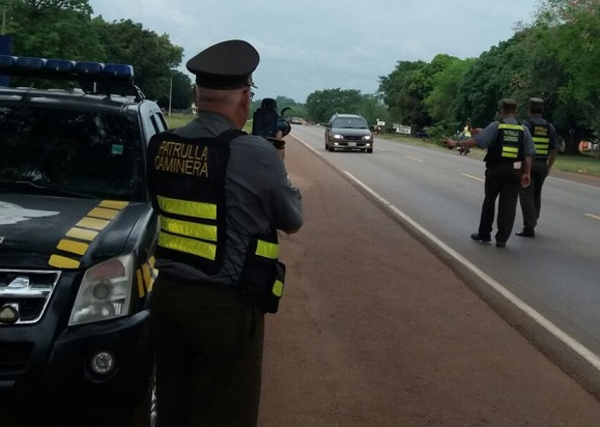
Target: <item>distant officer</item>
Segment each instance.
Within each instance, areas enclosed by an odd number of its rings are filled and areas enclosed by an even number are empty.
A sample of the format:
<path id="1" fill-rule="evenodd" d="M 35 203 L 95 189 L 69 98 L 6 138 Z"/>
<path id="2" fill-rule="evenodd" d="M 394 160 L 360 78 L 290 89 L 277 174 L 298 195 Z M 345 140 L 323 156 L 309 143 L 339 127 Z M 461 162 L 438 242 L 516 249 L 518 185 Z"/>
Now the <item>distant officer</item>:
<path id="1" fill-rule="evenodd" d="M 197 118 L 183 127 L 154 136 L 150 142 L 148 159 L 149 189 L 155 210 L 160 214 L 160 229 L 156 254 L 158 274 L 151 297 L 151 329 L 156 357 L 158 427 L 183 427 L 209 426 L 222 427 L 254 427 L 257 423 L 260 394 L 264 323 L 264 313 L 277 311 L 279 299 L 283 292 L 285 269 L 278 259 L 278 230 L 294 234 L 303 223 L 300 191 L 290 183 L 283 161 L 285 147 L 283 139 L 275 144 L 261 137 L 249 135 L 241 131 L 249 115 L 253 87 L 252 74 L 259 62 L 259 54 L 249 43 L 239 40 L 230 40 L 211 46 L 188 61 L 187 69 L 196 76 Z"/>
<path id="2" fill-rule="evenodd" d="M 541 195 L 543 184 L 551 169 L 555 161 L 558 151 L 557 137 L 555 128 L 552 124 L 542 117 L 544 106 L 544 101 L 539 98 L 531 98 L 529 105 L 529 120 L 524 122 L 530 131 L 535 145 L 536 153 L 532 164 L 531 179 L 531 185 L 520 190 L 519 198 L 524 222 L 523 230 L 515 234 L 524 237 L 535 237 L 535 228 L 540 215 L 541 207 Z"/>
<path id="3" fill-rule="evenodd" d="M 495 213 L 496 199 L 499 199 L 498 206 L 497 226 L 498 230 L 495 236 L 497 247 L 505 247 L 513 228 L 520 186 L 527 187 L 530 183 L 530 175 L 532 158 L 535 153 L 535 149 L 530 133 L 526 126 L 520 124 L 515 117 L 517 105 L 513 99 L 503 99 L 500 104 L 501 108 L 501 120 L 493 122 L 470 138 L 462 141 L 457 141 L 447 138 L 443 139 L 444 143 L 451 148 L 465 146 L 470 147 L 477 146 L 487 149 L 487 153 L 484 159 L 486 163 L 485 182 L 485 196 L 482 208 L 478 232 L 471 235 L 471 239 L 485 243 L 490 242 Z"/>

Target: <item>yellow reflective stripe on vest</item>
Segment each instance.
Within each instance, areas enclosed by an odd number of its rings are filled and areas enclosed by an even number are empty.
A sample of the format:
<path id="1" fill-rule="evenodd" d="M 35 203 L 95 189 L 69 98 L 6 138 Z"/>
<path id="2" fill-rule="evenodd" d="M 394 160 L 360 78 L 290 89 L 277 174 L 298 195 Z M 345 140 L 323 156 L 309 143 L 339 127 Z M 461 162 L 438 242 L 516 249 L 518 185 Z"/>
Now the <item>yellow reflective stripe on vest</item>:
<path id="1" fill-rule="evenodd" d="M 284 284 L 280 280 L 276 280 L 274 284 L 272 289 L 272 293 L 276 296 L 280 298 L 283 296 Z"/>
<path id="2" fill-rule="evenodd" d="M 174 199 L 161 196 L 157 196 L 157 200 L 160 208 L 165 212 L 197 218 L 216 220 L 217 216 L 217 205 L 205 203 Z"/>
<path id="3" fill-rule="evenodd" d="M 549 138 L 543 137 L 533 137 L 533 142 L 534 140 L 535 146 L 536 154 L 541 155 L 547 155 L 549 152 Z"/>
<path id="4" fill-rule="evenodd" d="M 499 131 L 501 129 L 515 130 L 519 131 L 523 131 L 523 127 L 522 125 L 508 124 L 504 123 L 500 123 L 498 127 Z"/>
<path id="5" fill-rule="evenodd" d="M 279 245 L 275 243 L 272 243 L 261 240 L 258 240 L 257 244 L 256 255 L 271 259 L 279 259 Z"/>
<path id="6" fill-rule="evenodd" d="M 507 146 L 503 146 L 502 149 L 502 157 L 507 158 L 517 158 L 518 156 L 518 147 Z"/>
<path id="7" fill-rule="evenodd" d="M 168 249 L 174 250 L 191 254 L 212 260 L 216 259 L 217 246 L 214 244 L 179 236 L 170 235 L 164 232 L 159 232 L 158 239 L 158 246 Z"/>
<path id="8" fill-rule="evenodd" d="M 201 224 L 178 220 L 161 216 L 160 219 L 162 229 L 171 233 L 215 242 L 217 241 L 217 228 L 216 226 Z"/>

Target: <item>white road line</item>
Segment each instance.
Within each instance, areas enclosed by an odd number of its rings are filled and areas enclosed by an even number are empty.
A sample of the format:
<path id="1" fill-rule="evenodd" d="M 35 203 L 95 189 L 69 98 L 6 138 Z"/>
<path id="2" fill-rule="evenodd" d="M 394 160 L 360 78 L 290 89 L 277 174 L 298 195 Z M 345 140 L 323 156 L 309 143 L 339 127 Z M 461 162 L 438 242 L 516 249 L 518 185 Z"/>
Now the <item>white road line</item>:
<path id="1" fill-rule="evenodd" d="M 470 175 L 462 173 L 461 175 L 462 175 L 469 178 L 483 182 L 485 181 L 485 180 L 479 177 L 477 177 Z"/>
<path id="2" fill-rule="evenodd" d="M 423 163 L 425 162 L 421 159 L 415 158 L 416 157 L 406 156 L 407 159 L 413 160 L 419 162 Z"/>
<path id="3" fill-rule="evenodd" d="M 600 220 L 600 216 L 599 216 L 592 214 L 586 213 L 585 216 L 598 220 Z"/>
<path id="4" fill-rule="evenodd" d="M 314 153 L 320 156 L 322 156 L 322 152 L 317 150 L 304 141 L 298 137 L 294 135 L 287 135 L 292 137 L 309 149 Z"/>
<path id="5" fill-rule="evenodd" d="M 581 183 L 570 180 L 565 179 L 552 176 L 551 177 L 551 178 L 557 180 L 562 181 L 566 183 L 573 184 L 579 186 L 588 187 L 586 188 L 593 189 L 599 191 L 600 189 L 599 187 L 590 185 L 589 184 Z"/>
<path id="6" fill-rule="evenodd" d="M 427 230 L 411 218 L 375 192 L 347 171 L 343 171 L 347 176 L 389 209 L 397 216 L 410 224 L 421 233 L 456 260 L 462 264 L 505 298 L 530 317 L 550 333 L 591 364 L 595 369 L 600 370 L 600 358 L 587 348 L 564 332 L 538 312 L 492 278 L 486 274 L 465 258 L 448 246 Z"/>

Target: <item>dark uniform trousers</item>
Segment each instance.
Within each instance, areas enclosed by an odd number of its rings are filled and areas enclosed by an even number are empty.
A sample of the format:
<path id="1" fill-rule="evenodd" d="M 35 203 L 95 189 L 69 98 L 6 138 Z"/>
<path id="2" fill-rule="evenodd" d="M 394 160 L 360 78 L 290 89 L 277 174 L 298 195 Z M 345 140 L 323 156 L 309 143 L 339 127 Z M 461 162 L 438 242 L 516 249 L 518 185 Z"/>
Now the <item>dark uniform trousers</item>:
<path id="1" fill-rule="evenodd" d="M 519 196 L 524 223 L 524 231 L 533 231 L 537 224 L 541 210 L 541 194 L 543 185 L 548 173 L 547 160 L 534 160 L 532 164 L 531 173 L 531 184 L 526 188 L 521 188 Z"/>
<path id="2" fill-rule="evenodd" d="M 261 375 L 264 329 L 264 314 L 256 309 L 241 304 L 234 291 L 221 285 L 192 283 L 182 283 L 159 275 L 154 284 L 151 300 L 151 325 L 157 365 L 156 375 L 158 427 L 255 427 L 257 423 L 261 384 Z"/>
<path id="3" fill-rule="evenodd" d="M 521 180 L 522 170 L 514 168 L 513 163 L 500 163 L 502 164 L 491 165 L 486 168 L 485 177 L 485 195 L 483 203 L 479 228 L 479 235 L 483 237 L 491 237 L 495 213 L 495 209 L 496 199 L 498 199 L 498 209 L 497 226 L 498 230 L 495 236 L 496 241 L 501 242 L 506 242 L 512 233 L 515 218 Z"/>

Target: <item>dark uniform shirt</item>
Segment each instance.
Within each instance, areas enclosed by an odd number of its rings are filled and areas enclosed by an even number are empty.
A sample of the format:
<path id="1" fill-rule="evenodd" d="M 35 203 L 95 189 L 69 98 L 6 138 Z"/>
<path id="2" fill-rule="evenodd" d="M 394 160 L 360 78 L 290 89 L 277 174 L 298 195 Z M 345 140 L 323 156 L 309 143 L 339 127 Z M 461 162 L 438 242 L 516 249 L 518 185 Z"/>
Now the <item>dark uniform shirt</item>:
<path id="1" fill-rule="evenodd" d="M 543 125 L 547 124 L 549 128 L 548 134 L 549 142 L 548 150 L 550 151 L 558 149 L 558 145 L 557 136 L 556 130 L 553 124 L 547 121 L 540 116 L 532 116 L 527 121 L 535 125 Z M 544 159 L 540 161 L 547 161 Z"/>
<path id="2" fill-rule="evenodd" d="M 223 267 L 217 275 L 209 276 L 199 270 L 186 264 L 165 259 L 157 259 L 156 267 L 160 272 L 174 277 L 192 281 L 201 280 L 234 285 L 239 281 L 250 235 L 264 235 L 274 228 L 282 230 L 295 230 L 301 227 L 303 221 L 300 191 L 291 185 L 284 164 L 272 144 L 263 138 L 251 135 L 245 135 L 230 141 L 230 154 L 225 183 L 225 196 L 227 212 L 227 247 Z M 188 138 L 214 137 L 235 127 L 226 117 L 213 113 L 201 112 L 196 119 L 175 131 L 177 135 Z"/>
<path id="3" fill-rule="evenodd" d="M 473 137 L 479 147 L 483 149 L 489 148 L 492 144 L 496 142 L 498 131 L 499 121 L 494 121 Z M 535 146 L 528 128 L 524 125 L 524 140 L 523 155 L 526 157 L 535 155 Z M 520 124 L 514 117 L 505 117 L 504 122 L 508 124 Z"/>

